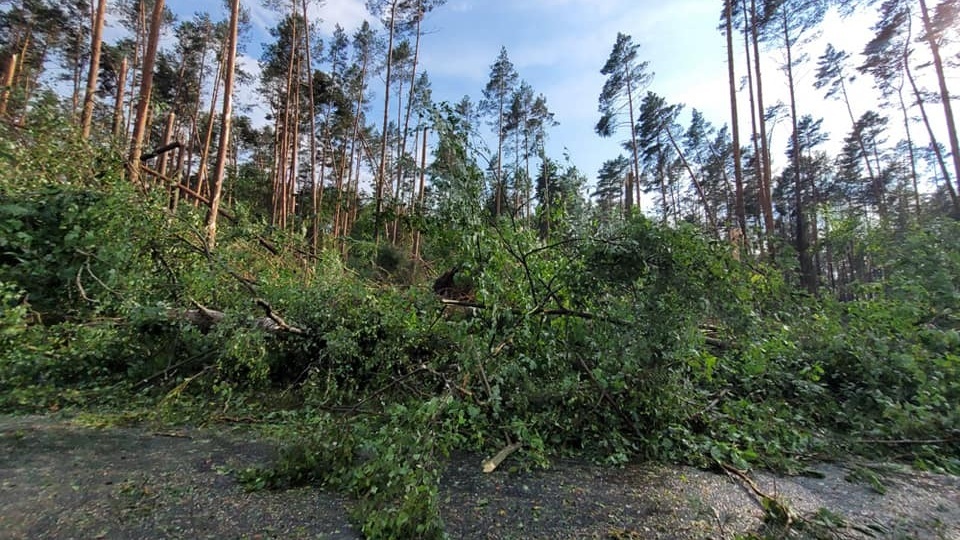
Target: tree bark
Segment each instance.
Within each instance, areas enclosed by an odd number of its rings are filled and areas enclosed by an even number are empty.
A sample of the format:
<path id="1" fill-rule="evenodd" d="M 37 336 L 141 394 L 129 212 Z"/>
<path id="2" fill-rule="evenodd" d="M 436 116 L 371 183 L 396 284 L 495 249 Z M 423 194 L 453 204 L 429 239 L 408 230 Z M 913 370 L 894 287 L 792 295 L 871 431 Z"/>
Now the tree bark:
<path id="1" fill-rule="evenodd" d="M 10 96 L 12 92 L 12 87 L 18 62 L 18 54 L 12 54 L 5 69 L 2 87 L 3 85 L 2 95 L 0 95 L 0 116 L 5 116 Z"/>
<path id="2" fill-rule="evenodd" d="M 123 57 L 118 75 L 116 97 L 115 95 L 114 114 L 112 131 L 114 138 L 120 139 L 124 125 L 124 107 L 123 98 L 125 94 L 125 90 L 128 67 L 128 61 L 126 57 Z"/>
<path id="3" fill-rule="evenodd" d="M 91 129 L 97 79 L 99 71 L 102 45 L 102 34 L 107 4 L 107 0 L 99 0 L 95 17 L 91 42 L 91 56 L 86 90 L 84 100 L 81 125 L 82 127 L 82 134 L 84 138 L 89 138 Z"/>
<path id="4" fill-rule="evenodd" d="M 214 172 L 210 206 L 205 223 L 207 244 L 209 249 L 215 249 L 217 217 L 222 195 L 222 188 L 229 144 L 232 115 L 232 96 L 234 84 L 240 0 L 232 0 L 231 13 L 227 51 L 227 57 L 225 61 L 224 94 L 220 139 L 220 144 Z"/>
<path id="5" fill-rule="evenodd" d="M 311 240 L 312 252 L 315 256 L 318 252 L 320 221 L 320 213 L 322 205 L 323 191 L 322 180 L 318 188 L 317 161 L 317 145 L 316 104 L 310 46 L 310 26 L 308 17 L 307 0 L 302 0 L 302 12 L 304 20 L 304 43 L 307 77 L 307 82 L 309 90 L 310 120 L 311 129 L 310 136 L 310 161 L 312 216 L 311 225 Z"/>
<path id="6" fill-rule="evenodd" d="M 735 211 L 738 225 L 741 231 L 742 242 L 746 243 L 748 238 L 746 221 L 740 141 L 739 122 L 733 44 L 733 0 L 725 0 L 725 25 L 727 48 L 728 78 L 730 95 L 731 121 L 735 185 Z"/>
<path id="7" fill-rule="evenodd" d="M 754 56 L 754 70 L 756 85 L 756 92 L 760 133 L 760 144 L 762 168 L 762 173 L 760 177 L 760 190 L 761 194 L 760 201 L 764 217 L 769 252 L 773 253 L 773 241 L 775 226 L 772 205 L 772 166 L 770 156 L 769 143 L 767 137 L 765 111 L 763 99 L 763 90 L 759 43 L 759 31 L 756 6 L 756 0 L 751 1 L 751 34 Z"/>
<path id="8" fill-rule="evenodd" d="M 639 149 L 637 139 L 637 132 L 633 99 L 633 92 L 630 79 L 627 76 L 627 87 L 628 113 L 630 126 L 632 161 L 632 174 L 627 176 L 626 187 L 625 209 L 626 215 L 630 216 L 633 205 L 633 191 L 634 185 L 639 185 L 640 174 L 639 173 Z M 639 207 L 639 197 L 637 201 Z"/>
<path id="9" fill-rule="evenodd" d="M 923 96 L 911 69 L 909 63 L 909 53 L 906 49 L 904 52 L 904 70 L 921 113 L 921 119 L 926 130 L 939 167 L 943 175 L 955 214 L 960 216 L 960 199 L 955 188 L 954 188 L 944 156 L 932 127 L 924 102 Z"/>
<path id="10" fill-rule="evenodd" d="M 952 97 L 947 88 L 943 62 L 940 51 L 940 47 L 933 30 L 932 23 L 925 0 L 919 0 L 925 33 L 925 38 L 930 48 L 939 85 L 940 99 L 944 112 L 948 133 L 954 168 L 954 178 L 957 183 L 957 191 L 960 191 L 960 142 L 958 142 L 958 133 L 951 103 Z"/>
<path id="11" fill-rule="evenodd" d="M 140 158 L 146 133 L 148 112 L 151 99 L 154 66 L 158 47 L 160 27 L 162 23 L 164 0 L 156 0 L 151 19 L 151 27 L 142 69 L 142 79 L 136 120 L 135 122 L 128 165 L 132 182 L 140 183 Z"/>
<path id="12" fill-rule="evenodd" d="M 800 271 L 801 284 L 812 294 L 817 293 L 817 278 L 816 271 L 810 251 L 810 243 L 807 219 L 803 196 L 804 191 L 801 172 L 802 152 L 799 139 L 798 120 L 793 65 L 793 42 L 790 35 L 786 8 L 781 8 L 782 26 L 786 54 L 789 97 L 790 101 L 793 149 L 794 185 L 794 210 L 796 214 L 796 246 Z"/>
<path id="13" fill-rule="evenodd" d="M 393 0 L 390 5 L 390 18 L 386 63 L 383 122 L 382 126 L 380 160 L 378 166 L 378 172 L 375 180 L 376 184 L 374 231 L 375 244 L 379 244 L 381 233 L 383 202 L 383 191 L 386 178 L 386 163 L 388 143 L 388 132 L 391 78 L 392 74 L 392 56 L 395 33 L 398 0 Z"/>

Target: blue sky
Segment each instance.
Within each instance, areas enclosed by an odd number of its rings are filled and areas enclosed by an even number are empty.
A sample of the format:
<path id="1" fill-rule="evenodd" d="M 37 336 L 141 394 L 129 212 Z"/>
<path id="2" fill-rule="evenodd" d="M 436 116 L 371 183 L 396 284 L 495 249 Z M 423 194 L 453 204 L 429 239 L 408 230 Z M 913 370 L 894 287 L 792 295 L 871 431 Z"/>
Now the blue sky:
<path id="1" fill-rule="evenodd" d="M 422 47 L 422 66 L 432 78 L 434 100 L 456 102 L 465 94 L 478 102 L 499 49 L 504 45 L 521 78 L 527 80 L 537 92 L 544 94 L 560 125 L 551 130 L 547 153 L 559 159 L 566 148 L 575 164 L 592 180 L 603 161 L 621 154 L 618 137 L 603 140 L 592 131 L 598 118 L 597 99 L 605 78 L 599 73 L 619 32 L 629 33 L 640 46 L 640 54 L 655 75 L 649 89 L 665 97 L 669 102 L 686 104 L 686 109 L 697 108 L 717 127 L 729 122 L 725 40 L 717 28 L 722 2 L 718 0 L 450 0 L 427 17 Z M 857 54 L 869 38 L 873 14 L 842 21 L 834 15 L 828 18 L 820 38 L 806 46 L 812 61 L 797 71 L 799 109 L 826 118 L 824 128 L 833 132 L 832 145 L 837 148 L 850 124 L 842 104 L 827 101 L 812 87 L 816 60 L 828 42 Z M 322 5 L 314 1 L 312 17 L 323 19 L 322 28 L 328 35 L 336 22 L 352 32 L 367 16 L 363 0 L 328 0 Z M 260 44 L 269 40 L 266 30 L 275 23 L 275 16 L 254 1 L 242 0 L 251 13 L 254 29 L 244 59 L 248 70 L 255 70 Z M 765 55 L 767 103 L 787 99 L 785 79 L 777 68 L 782 54 L 773 50 Z M 877 101 L 870 81 L 862 77 L 852 88 L 861 114 Z M 169 7 L 183 19 L 197 9 L 196 1 L 168 0 Z M 240 102 L 256 103 L 255 87 L 241 90 Z M 774 128 L 773 137 L 783 142 L 788 131 L 783 124 Z M 741 112 L 747 110 L 746 93 L 741 95 Z M 220 6 L 203 6 L 217 15 Z M 374 82 L 373 92 L 382 93 L 382 86 Z M 748 130 L 749 116 L 742 118 L 742 125 Z M 743 44 L 736 44 L 738 57 Z"/>

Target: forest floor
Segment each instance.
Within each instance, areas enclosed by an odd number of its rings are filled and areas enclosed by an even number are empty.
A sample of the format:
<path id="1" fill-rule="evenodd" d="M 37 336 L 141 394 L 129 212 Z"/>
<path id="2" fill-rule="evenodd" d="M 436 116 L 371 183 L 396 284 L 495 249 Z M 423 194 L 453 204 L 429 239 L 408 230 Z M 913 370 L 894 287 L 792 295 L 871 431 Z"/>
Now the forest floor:
<path id="1" fill-rule="evenodd" d="M 234 472 L 252 466 L 269 464 L 276 447 L 244 430 L 224 428 L 95 427 L 92 422 L 55 416 L 0 416 L 0 538 L 252 538 L 361 538 L 346 518 L 350 500 L 313 488 L 248 493 L 235 479 Z M 478 456 L 453 456 L 445 466 L 440 492 L 443 519 L 450 538 L 613 538 L 732 538 L 745 534 L 763 534 L 763 512 L 742 479 L 686 467 L 632 464 L 618 469 L 573 461 L 558 461 L 550 470 L 510 473 L 509 458 L 494 474 L 482 474 Z M 759 491 L 783 497 L 809 535 L 831 538 L 875 538 L 960 539 L 960 478 L 919 472 L 901 466 L 824 463 L 810 467 L 817 475 L 786 477 L 760 473 L 750 475 Z"/>

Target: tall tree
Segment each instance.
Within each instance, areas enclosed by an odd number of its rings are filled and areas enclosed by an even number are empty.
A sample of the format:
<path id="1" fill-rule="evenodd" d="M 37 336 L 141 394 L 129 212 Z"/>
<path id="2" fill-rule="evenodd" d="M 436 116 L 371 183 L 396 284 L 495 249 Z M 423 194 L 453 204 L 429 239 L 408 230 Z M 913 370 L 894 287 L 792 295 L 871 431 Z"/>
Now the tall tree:
<path id="1" fill-rule="evenodd" d="M 925 0 L 918 0 L 924 28 L 923 38 L 927 43 L 931 53 L 938 82 L 940 101 L 943 107 L 954 168 L 954 177 L 957 183 L 957 191 L 960 192 L 960 141 L 951 102 L 953 98 L 948 89 L 943 58 L 941 52 L 941 47 L 946 31 L 955 24 L 960 13 L 960 0 L 944 0 L 936 6 L 934 14 L 932 15 Z"/>
<path id="2" fill-rule="evenodd" d="M 25 0 L 14 4 L 8 9 L 0 10 L 0 57 L 8 62 L 8 74 L 12 76 L 0 107 L 17 111 L 25 114 L 25 108 L 45 71 L 48 64 L 69 40 L 69 30 L 71 26 L 65 7 L 69 8 L 69 4 L 62 5 L 48 0 Z M 18 97 L 10 108 L 13 94 Z"/>
<path id="3" fill-rule="evenodd" d="M 920 116 L 947 188 L 954 214 L 960 216 L 960 198 L 950 179 L 950 174 L 945 156 L 927 110 L 927 101 L 930 94 L 921 88 L 914 73 L 912 44 L 914 44 L 912 0 L 885 0 L 878 10 L 878 20 L 873 26 L 874 36 L 862 51 L 865 58 L 858 70 L 872 75 L 884 97 L 896 95 L 899 105 L 908 142 L 912 141 L 910 126 L 912 121 L 909 109 L 915 105 L 920 111 Z M 919 206 L 914 147 L 911 142 L 908 146 L 913 176 L 915 204 Z M 914 99 L 909 106 L 906 101 L 903 88 L 908 81 Z"/>
<path id="4" fill-rule="evenodd" d="M 665 224 L 672 214 L 675 221 L 679 218 L 680 210 L 676 193 L 676 188 L 673 184 L 675 177 L 673 169 L 677 159 L 675 147 L 668 132 L 668 127 L 674 124 L 680 111 L 679 106 L 667 104 L 666 99 L 652 92 L 647 92 L 640 105 L 640 112 L 637 133 L 637 145 L 640 150 L 648 180 L 647 191 L 659 189 L 661 200 L 661 217 Z"/>
<path id="5" fill-rule="evenodd" d="M 301 0 L 301 13 L 304 21 L 303 46 L 305 60 L 303 64 L 303 69 L 306 73 L 306 82 L 308 93 L 310 127 L 309 140 L 309 156 L 311 199 L 311 244 L 313 253 L 317 255 L 319 247 L 320 213 L 322 205 L 323 187 L 317 172 L 318 159 L 317 142 L 318 133 L 316 119 L 317 109 L 314 79 L 314 70 L 312 62 L 311 51 L 314 45 L 308 10 L 308 0 Z"/>
<path id="6" fill-rule="evenodd" d="M 424 94 L 423 88 L 429 88 L 428 79 L 419 77 L 418 69 L 421 50 L 421 43 L 423 34 L 422 23 L 428 13 L 446 3 L 446 0 L 409 0 L 405 25 L 414 36 L 414 42 L 407 84 L 409 91 L 399 142 L 399 155 L 403 156 L 408 152 L 407 148 L 412 114 L 416 111 L 418 99 L 422 98 Z M 404 160 L 400 159 L 398 163 L 397 177 L 398 187 L 404 175 Z M 420 91 L 420 96 L 415 95 Z"/>
<path id="7" fill-rule="evenodd" d="M 792 127 L 791 139 L 794 148 L 800 148 L 795 73 L 796 66 L 804 60 L 803 55 L 797 55 L 796 49 L 809 32 L 821 23 L 829 6 L 828 0 L 778 0 L 769 2 L 765 6 L 764 19 L 769 30 L 768 38 L 782 46 L 786 56 L 784 67 L 787 77 L 790 106 L 790 116 Z M 804 206 L 800 152 L 793 152 L 793 162 L 795 189 L 794 211 L 796 237 L 795 242 L 800 268 L 801 283 L 810 293 L 815 293 L 818 285 L 816 271 L 811 253 L 807 210 Z"/>
<path id="8" fill-rule="evenodd" d="M 616 208 L 622 208 L 626 178 L 631 166 L 630 159 L 620 154 L 617 158 L 605 161 L 598 172 L 596 189 L 593 195 L 597 200 L 603 215 L 609 215 Z"/>
<path id="9" fill-rule="evenodd" d="M 348 184 L 347 192 L 352 194 L 349 199 L 351 203 L 349 207 L 342 210 L 342 196 L 337 205 L 340 220 L 335 218 L 336 224 L 334 230 L 335 234 L 345 235 L 349 230 L 350 217 L 356 214 L 356 204 L 359 185 L 359 166 L 354 169 L 353 164 L 358 156 L 358 149 L 366 146 L 366 142 L 361 139 L 363 135 L 364 110 L 368 102 L 367 91 L 368 80 L 373 70 L 373 63 L 382 46 L 376 33 L 368 22 L 364 21 L 354 34 L 352 47 L 354 57 L 351 67 L 347 70 L 346 87 L 355 104 L 353 118 L 353 125 L 350 137 L 350 149 L 346 159 L 341 161 L 338 182 Z M 347 174 L 352 172 L 357 174 Z"/>
<path id="10" fill-rule="evenodd" d="M 512 135 L 513 141 L 512 149 L 513 159 L 512 177 L 513 181 L 513 196 L 510 201 L 514 211 L 520 211 L 525 205 L 523 201 L 526 192 L 525 185 L 529 184 L 529 138 L 530 133 L 526 128 L 529 121 L 534 100 L 534 89 L 527 81 L 521 81 L 520 85 L 515 90 L 511 98 L 504 129 L 507 135 Z M 521 159 L 528 165 L 521 169 Z"/>
<path id="11" fill-rule="evenodd" d="M 726 39 L 728 75 L 728 86 L 730 97 L 731 121 L 733 141 L 732 145 L 734 168 L 735 192 L 735 211 L 741 239 L 745 242 L 748 240 L 744 196 L 743 174 L 740 141 L 739 115 L 738 108 L 733 37 L 734 4 L 736 0 L 724 0 L 724 31 Z"/>
<path id="12" fill-rule="evenodd" d="M 381 232 L 383 205 L 383 195 L 387 178 L 387 171 L 386 166 L 388 146 L 388 132 L 393 64 L 394 43 L 400 21 L 398 20 L 401 15 L 402 4 L 401 0 L 368 0 L 367 7 L 370 12 L 381 18 L 387 30 L 388 35 L 386 53 L 382 133 L 380 153 L 377 174 L 375 180 L 375 213 L 374 232 L 375 240 L 379 242 Z"/>
<path id="13" fill-rule="evenodd" d="M 107 0 L 98 0 L 96 12 L 94 18 L 91 40 L 91 52 L 89 72 L 84 100 L 81 124 L 83 138 L 88 138 L 90 134 L 93 114 L 96 86 L 99 72 L 102 43 L 102 34 L 107 4 Z"/>
<path id="14" fill-rule="evenodd" d="M 752 119 L 757 123 L 754 129 L 754 157 L 757 176 L 759 201 L 764 220 L 764 228 L 768 243 L 768 250 L 772 251 L 775 225 L 772 204 L 772 164 L 767 131 L 767 118 L 765 114 L 763 82 L 763 72 L 761 68 L 760 40 L 764 18 L 758 8 L 757 0 L 751 0 L 748 8 L 746 4 L 748 0 L 742 0 L 745 30 L 745 45 L 747 45 L 747 57 L 753 59 L 752 69 L 748 69 L 748 78 L 751 82 Z"/>
<path id="15" fill-rule="evenodd" d="M 832 44 L 828 44 L 825 51 L 818 59 L 818 68 L 814 85 L 818 89 L 826 88 L 826 98 L 841 98 L 845 105 L 850 121 L 851 128 L 856 124 L 856 121 L 846 83 L 854 81 L 853 75 L 846 72 L 845 65 L 850 57 L 849 53 L 835 48 Z M 864 161 L 871 182 L 876 182 L 876 176 L 869 158 Z M 859 143 L 866 159 L 867 156 L 862 139 Z"/>
<path id="16" fill-rule="evenodd" d="M 147 124 L 153 81 L 154 66 L 158 49 L 160 30 L 164 13 L 164 0 L 155 0 L 154 7 L 150 21 L 150 29 L 142 69 L 143 73 L 140 87 L 139 98 L 128 163 L 131 179 L 135 183 L 141 182 L 140 175 L 140 157 L 142 153 L 144 139 L 147 129 Z"/>
<path id="17" fill-rule="evenodd" d="M 232 0 L 231 7 L 231 15 L 227 39 L 226 57 L 224 61 L 224 94 L 219 148 L 213 176 L 210 205 L 205 224 L 207 245 L 209 249 L 213 249 L 216 243 L 217 221 L 218 213 L 222 195 L 223 182 L 229 144 L 232 115 L 232 99 L 235 77 L 239 18 L 240 14 L 240 0 Z"/>
<path id="18" fill-rule="evenodd" d="M 507 115 L 510 99 L 516 88 L 519 80 L 519 76 L 508 56 L 506 47 L 502 47 L 496 61 L 491 65 L 489 81 L 483 91 L 484 98 L 480 104 L 480 110 L 490 118 L 492 127 L 497 131 L 497 153 L 494 174 L 494 184 L 495 216 L 500 216 L 502 211 L 502 201 L 504 197 L 503 166 L 503 149 L 506 136 Z"/>
<path id="19" fill-rule="evenodd" d="M 599 110 L 601 117 L 594 129 L 602 137 L 611 137 L 624 122 L 619 119 L 625 103 L 627 111 L 626 124 L 629 130 L 628 148 L 632 156 L 632 175 L 628 177 L 627 195 L 625 201 L 626 212 L 630 212 L 633 203 L 632 182 L 640 178 L 640 154 L 637 139 L 637 124 L 635 114 L 635 103 L 637 96 L 651 81 L 653 75 L 648 70 L 648 62 L 638 60 L 639 44 L 634 43 L 631 36 L 619 32 L 610 55 L 600 73 L 608 76 L 599 98 Z"/>

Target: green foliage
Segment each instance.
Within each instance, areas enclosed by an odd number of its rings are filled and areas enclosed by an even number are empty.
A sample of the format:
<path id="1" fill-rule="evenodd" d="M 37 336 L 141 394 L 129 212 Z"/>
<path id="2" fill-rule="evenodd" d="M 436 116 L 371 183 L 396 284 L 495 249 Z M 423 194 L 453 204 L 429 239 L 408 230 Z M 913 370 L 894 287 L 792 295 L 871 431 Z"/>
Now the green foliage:
<path id="1" fill-rule="evenodd" d="M 450 403 L 449 399 L 435 398 L 409 405 L 395 404 L 386 409 L 382 417 L 371 420 L 357 418 L 335 419 L 328 415 L 311 416 L 309 433 L 296 443 L 288 445 L 273 468 L 265 469 L 250 468 L 240 472 L 239 479 L 250 489 L 279 488 L 310 483 L 317 483 L 348 493 L 358 499 L 350 514 L 367 538 L 399 539 L 408 538 L 443 538 L 443 529 L 439 514 L 438 484 L 441 470 L 439 460 L 448 453 L 449 440 L 444 438 L 445 429 L 439 423 Z"/>
<path id="2" fill-rule="evenodd" d="M 444 303 L 410 271 L 414 265 L 403 249 L 368 242 L 361 231 L 350 246 L 349 264 L 333 249 L 312 256 L 301 235 L 275 231 L 246 217 L 221 231 L 216 251 L 205 246 L 201 214 L 187 204 L 170 213 L 162 189 L 144 193 L 122 181 L 116 164 L 66 131 L 54 142 L 39 130 L 17 135 L 33 146 L 0 146 L 0 191 L 0 410 L 44 410 L 151 398 L 161 419 L 194 420 L 241 410 L 291 422 L 295 441 L 273 467 L 247 470 L 240 475 L 251 489 L 319 482 L 358 499 L 354 518 L 370 538 L 441 537 L 437 495 L 441 458 L 453 448 L 488 453 L 517 441 L 520 467 L 546 466 L 555 455 L 580 453 L 614 465 L 638 458 L 716 466 L 795 468 L 798 461 L 840 448 L 868 455 L 896 453 L 923 467 L 959 471 L 960 387 L 960 226 L 954 221 L 931 221 L 906 230 L 867 229 L 852 221 L 838 226 L 831 240 L 871 259 L 858 284 L 838 298 L 797 293 L 778 266 L 733 258 L 728 245 L 708 240 L 692 226 L 662 227 L 640 216 L 608 223 L 598 232 L 568 219 L 548 237 L 506 219 L 490 224 L 481 219 L 482 176 L 467 154 L 464 129 L 451 111 L 442 139 L 446 158 L 432 173 L 450 191 L 435 194 L 435 213 L 425 220 L 424 268 L 456 268 L 463 299 Z M 78 155 L 76 168 L 54 163 L 50 145 Z M 359 232 L 373 220 L 361 215 Z"/>

